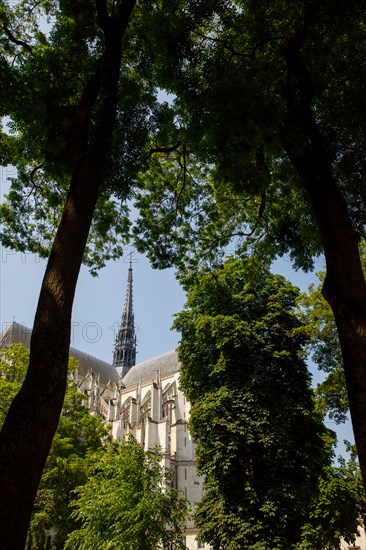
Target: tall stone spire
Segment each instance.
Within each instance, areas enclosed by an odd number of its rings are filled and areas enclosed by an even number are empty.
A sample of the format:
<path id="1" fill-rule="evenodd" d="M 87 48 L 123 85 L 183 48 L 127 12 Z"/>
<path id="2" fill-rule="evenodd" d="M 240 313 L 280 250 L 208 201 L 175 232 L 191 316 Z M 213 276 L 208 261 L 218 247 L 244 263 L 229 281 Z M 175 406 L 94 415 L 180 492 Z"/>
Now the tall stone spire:
<path id="1" fill-rule="evenodd" d="M 123 378 L 135 363 L 136 359 L 136 337 L 135 333 L 134 320 L 132 296 L 132 285 L 133 281 L 132 270 L 132 263 L 130 260 L 130 266 L 128 272 L 127 288 L 124 308 L 118 333 L 116 338 L 113 357 L 113 365 L 122 377 Z"/>

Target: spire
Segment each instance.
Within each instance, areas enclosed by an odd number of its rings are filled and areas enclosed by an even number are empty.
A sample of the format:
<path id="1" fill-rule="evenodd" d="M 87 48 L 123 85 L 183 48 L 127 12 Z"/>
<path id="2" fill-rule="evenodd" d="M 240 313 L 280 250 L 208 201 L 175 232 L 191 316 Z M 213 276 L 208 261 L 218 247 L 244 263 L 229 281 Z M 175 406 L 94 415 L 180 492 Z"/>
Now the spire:
<path id="1" fill-rule="evenodd" d="M 123 378 L 135 363 L 136 359 L 136 338 L 134 324 L 134 320 L 132 296 L 132 285 L 133 281 L 132 270 L 132 262 L 130 259 L 130 266 L 128 271 L 127 288 L 124 308 L 118 333 L 116 338 L 113 357 L 113 365 L 117 370 L 121 376 Z"/>

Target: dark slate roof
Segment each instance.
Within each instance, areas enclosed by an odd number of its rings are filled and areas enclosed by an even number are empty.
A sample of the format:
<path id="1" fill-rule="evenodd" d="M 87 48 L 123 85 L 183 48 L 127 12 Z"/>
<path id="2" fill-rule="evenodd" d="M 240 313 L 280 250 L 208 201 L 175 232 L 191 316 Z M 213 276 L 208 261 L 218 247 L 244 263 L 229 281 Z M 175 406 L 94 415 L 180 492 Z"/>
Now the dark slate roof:
<path id="1" fill-rule="evenodd" d="M 76 358 L 80 362 L 79 375 L 84 377 L 90 370 L 95 374 L 100 374 L 100 381 L 102 385 L 107 385 L 109 381 L 112 383 L 117 382 L 120 378 L 119 374 L 113 366 L 95 357 L 85 353 L 72 347 L 70 347 L 69 355 Z"/>
<path id="2" fill-rule="evenodd" d="M 160 371 L 160 376 L 162 377 L 169 374 L 172 374 L 180 370 L 180 365 L 178 359 L 177 351 L 171 351 L 169 352 L 136 365 L 132 367 L 122 380 L 123 383 L 126 388 L 133 386 L 139 383 L 144 383 L 156 379 L 157 371 Z"/>
<path id="3" fill-rule="evenodd" d="M 97 375 L 99 374 L 101 384 L 105 385 L 109 382 L 116 382 L 119 380 L 119 376 L 116 370 L 109 364 L 103 361 L 83 352 L 72 347 L 70 347 L 70 356 L 74 357 L 80 362 L 79 375 L 83 377 L 90 371 Z M 7 326 L 0 334 L 0 349 L 7 347 L 14 343 L 22 343 L 25 347 L 29 348 L 30 344 L 31 330 L 24 325 L 14 322 Z"/>

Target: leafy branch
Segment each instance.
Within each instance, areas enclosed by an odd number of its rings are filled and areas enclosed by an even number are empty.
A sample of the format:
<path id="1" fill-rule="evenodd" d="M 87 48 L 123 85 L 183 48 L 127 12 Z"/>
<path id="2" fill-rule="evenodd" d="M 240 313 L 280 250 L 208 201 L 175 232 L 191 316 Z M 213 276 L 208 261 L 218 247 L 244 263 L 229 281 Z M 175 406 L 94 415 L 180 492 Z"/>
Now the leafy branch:
<path id="1" fill-rule="evenodd" d="M 18 40 L 4 22 L 3 24 L 3 29 L 6 34 L 11 42 L 15 44 L 24 48 L 32 54 L 33 54 L 33 48 L 29 44 L 19 38 Z"/>

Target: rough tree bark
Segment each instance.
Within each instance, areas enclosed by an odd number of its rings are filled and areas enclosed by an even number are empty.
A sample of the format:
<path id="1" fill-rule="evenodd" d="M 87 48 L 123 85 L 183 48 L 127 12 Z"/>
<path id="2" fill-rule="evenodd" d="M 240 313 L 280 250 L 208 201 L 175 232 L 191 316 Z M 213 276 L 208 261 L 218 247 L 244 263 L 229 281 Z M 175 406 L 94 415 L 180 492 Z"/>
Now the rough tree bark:
<path id="1" fill-rule="evenodd" d="M 31 340 L 29 367 L 25 381 L 19 393 L 14 400 L 4 423 L 0 438 L 0 540 L 2 550 L 22 550 L 25 545 L 27 531 L 33 504 L 42 472 L 60 416 L 66 387 L 72 305 L 80 267 L 105 166 L 108 156 L 116 114 L 118 82 L 121 62 L 123 36 L 136 0 L 123 0 L 116 15 L 108 16 L 106 0 L 95 0 L 100 25 L 104 33 L 104 52 L 98 93 L 87 114 L 90 118 L 91 107 L 96 110 L 96 120 L 88 141 L 79 149 L 78 159 L 74 167 L 68 195 L 47 266 L 40 293 Z"/>
<path id="2" fill-rule="evenodd" d="M 364 486 L 366 490 L 366 296 L 366 286 L 363 274 L 358 245 L 358 239 L 345 203 L 332 173 L 331 163 L 325 147 L 323 139 L 312 110 L 313 89 L 311 79 L 301 56 L 301 50 L 306 34 L 307 27 L 322 3 L 316 1 L 311 4 L 301 24 L 294 35 L 286 44 L 284 50 L 288 78 L 287 97 L 289 134 L 284 140 L 286 151 L 301 180 L 310 201 L 322 243 L 326 260 L 326 277 L 323 289 L 324 296 L 332 308 L 338 331 L 343 360 L 351 418 Z M 298 147 L 300 140 L 303 144 L 302 149 Z"/>

